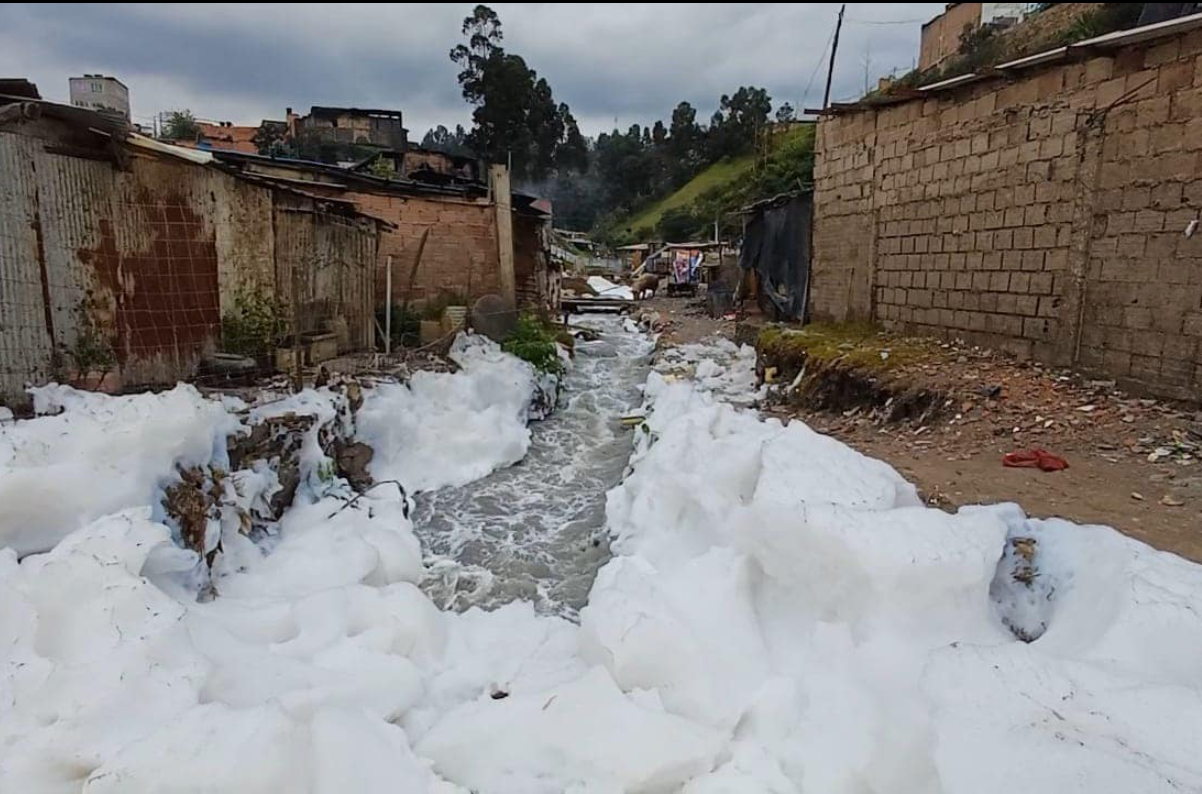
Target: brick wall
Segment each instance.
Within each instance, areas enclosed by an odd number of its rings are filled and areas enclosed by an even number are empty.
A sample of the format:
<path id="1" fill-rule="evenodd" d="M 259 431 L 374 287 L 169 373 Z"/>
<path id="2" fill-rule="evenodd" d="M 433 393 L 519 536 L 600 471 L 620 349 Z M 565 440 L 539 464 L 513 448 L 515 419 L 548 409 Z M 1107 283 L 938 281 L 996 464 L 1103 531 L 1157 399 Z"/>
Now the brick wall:
<path id="1" fill-rule="evenodd" d="M 982 16 L 982 3 L 957 3 L 949 4 L 945 11 L 922 26 L 920 42 L 919 69 L 926 70 L 958 52 L 961 38 L 966 29 L 976 28 L 980 25 Z"/>
<path id="2" fill-rule="evenodd" d="M 449 293 L 473 299 L 487 293 L 497 293 L 500 288 L 499 269 L 494 206 L 483 201 L 477 202 L 455 199 L 437 199 L 414 196 L 400 197 L 350 192 L 345 196 L 354 201 L 360 211 L 393 223 L 398 228 L 381 230 L 376 296 L 381 303 L 385 298 L 385 264 L 390 253 L 393 257 L 393 293 L 395 301 L 409 300 L 420 301 Z M 416 276 L 412 293 L 407 295 L 410 274 L 422 232 L 429 227 L 430 232 Z"/>
<path id="3" fill-rule="evenodd" d="M 1107 374 L 1151 392 L 1180 397 L 1196 396 L 1202 386 L 1202 233 L 1186 239 L 1182 231 L 1202 210 L 1202 30 L 1125 48 L 1089 60 L 1046 66 L 896 105 L 826 117 L 819 123 L 815 172 L 814 256 L 810 308 L 814 319 L 875 319 L 892 328 L 964 337 L 1021 355 Z"/>

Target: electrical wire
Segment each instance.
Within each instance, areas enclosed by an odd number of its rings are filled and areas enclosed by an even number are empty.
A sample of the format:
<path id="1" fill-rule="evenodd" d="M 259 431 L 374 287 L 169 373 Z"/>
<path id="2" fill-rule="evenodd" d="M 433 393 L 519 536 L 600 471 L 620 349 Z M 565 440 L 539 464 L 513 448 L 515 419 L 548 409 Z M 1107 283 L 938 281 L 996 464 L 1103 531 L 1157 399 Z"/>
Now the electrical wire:
<path id="1" fill-rule="evenodd" d="M 892 20 L 869 20 L 849 18 L 845 17 L 844 21 L 848 23 L 868 25 L 897 25 L 924 24 L 930 20 L 924 19 Z"/>
<path id="2" fill-rule="evenodd" d="M 806 100 L 816 77 L 826 59 L 827 49 L 830 47 L 835 35 L 835 28 L 832 28 L 831 32 L 825 45 L 818 59 L 814 70 L 801 97 L 801 106 L 796 110 L 799 114 L 803 111 Z"/>

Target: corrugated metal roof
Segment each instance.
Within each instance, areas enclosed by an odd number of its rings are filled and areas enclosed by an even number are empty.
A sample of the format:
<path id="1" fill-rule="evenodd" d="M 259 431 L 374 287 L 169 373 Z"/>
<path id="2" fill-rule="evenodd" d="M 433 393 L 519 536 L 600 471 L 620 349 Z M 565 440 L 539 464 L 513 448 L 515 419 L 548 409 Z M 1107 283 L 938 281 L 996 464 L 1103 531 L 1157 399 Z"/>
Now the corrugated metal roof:
<path id="1" fill-rule="evenodd" d="M 214 158 L 211 152 L 186 148 L 172 145 L 135 133 L 131 133 L 125 142 L 137 148 L 179 158 L 195 163 L 205 165 L 213 162 Z"/>

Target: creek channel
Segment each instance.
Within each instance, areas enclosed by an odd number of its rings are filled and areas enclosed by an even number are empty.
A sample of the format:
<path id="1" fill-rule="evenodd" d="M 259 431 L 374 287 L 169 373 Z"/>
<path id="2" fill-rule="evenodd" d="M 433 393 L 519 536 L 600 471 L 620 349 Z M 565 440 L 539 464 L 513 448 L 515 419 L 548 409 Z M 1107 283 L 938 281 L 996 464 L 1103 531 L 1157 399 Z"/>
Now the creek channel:
<path id="1" fill-rule="evenodd" d="M 574 618 L 587 599 L 596 571 L 611 557 L 605 525 L 605 493 L 621 480 L 633 448 L 632 429 L 621 424 L 621 417 L 637 409 L 642 401 L 641 387 L 650 371 L 653 343 L 647 336 L 628 329 L 620 317 L 588 314 L 573 322 L 596 333 L 595 341 L 577 340 L 574 359 L 565 376 L 558 409 L 548 418 L 531 424 L 531 444 L 523 461 L 462 487 L 440 489 L 419 495 L 413 521 L 430 569 L 422 588 L 443 608 L 461 610 L 476 606 L 494 608 L 517 599 L 532 601 L 538 611 Z"/>

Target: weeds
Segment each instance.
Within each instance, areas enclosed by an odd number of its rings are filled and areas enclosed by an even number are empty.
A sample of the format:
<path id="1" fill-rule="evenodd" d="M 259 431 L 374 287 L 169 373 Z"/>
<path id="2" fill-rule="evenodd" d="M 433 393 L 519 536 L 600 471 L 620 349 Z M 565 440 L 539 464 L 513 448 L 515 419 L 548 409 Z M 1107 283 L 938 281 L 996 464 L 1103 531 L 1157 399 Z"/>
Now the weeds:
<path id="1" fill-rule="evenodd" d="M 224 350 L 231 353 L 255 357 L 266 355 L 276 348 L 288 330 L 288 319 L 285 309 L 275 295 L 259 287 L 239 288 L 235 296 L 233 311 L 222 317 L 222 345 Z"/>
<path id="2" fill-rule="evenodd" d="M 563 364 L 559 357 L 556 339 L 559 330 L 534 314 L 524 313 L 519 318 L 516 328 L 502 344 L 502 349 L 528 362 L 540 371 L 558 375 L 563 373 Z"/>

